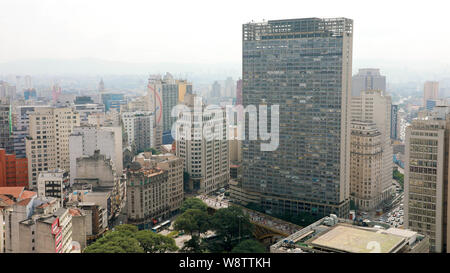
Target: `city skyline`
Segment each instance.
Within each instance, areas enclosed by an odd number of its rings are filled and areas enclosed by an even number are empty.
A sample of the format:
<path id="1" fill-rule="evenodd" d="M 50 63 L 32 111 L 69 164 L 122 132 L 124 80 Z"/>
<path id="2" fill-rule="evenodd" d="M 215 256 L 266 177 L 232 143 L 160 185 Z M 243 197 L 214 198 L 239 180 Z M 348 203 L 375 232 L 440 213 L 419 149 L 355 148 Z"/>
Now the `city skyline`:
<path id="1" fill-rule="evenodd" d="M 44 59 L 67 61 L 91 59 L 107 62 L 119 62 L 140 65 L 146 64 L 147 70 L 154 69 L 154 65 L 160 63 L 195 64 L 211 65 L 213 70 L 217 68 L 216 64 L 234 64 L 240 71 L 241 43 L 239 39 L 242 24 L 253 20 L 258 21 L 285 18 L 333 17 L 337 15 L 353 19 L 355 23 L 354 60 L 354 69 L 368 67 L 382 67 L 382 73 L 387 74 L 385 70 L 418 70 L 409 78 L 414 79 L 418 71 L 428 71 L 438 68 L 443 72 L 449 70 L 450 59 L 445 54 L 450 42 L 440 38 L 450 33 L 445 26 L 445 16 L 438 16 L 446 10 L 435 8 L 432 14 L 423 13 L 421 5 L 417 2 L 408 4 L 408 13 L 398 12 L 404 5 L 393 2 L 381 2 L 367 10 L 358 1 L 347 1 L 343 4 L 330 1 L 325 4 L 319 4 L 282 2 L 276 5 L 269 5 L 268 1 L 258 5 L 260 9 L 249 9 L 255 3 L 247 2 L 237 5 L 235 1 L 221 7 L 221 11 L 205 2 L 186 3 L 174 1 L 175 8 L 171 8 L 161 3 L 132 2 L 131 8 L 123 9 L 122 4 L 115 2 L 94 1 L 86 9 L 82 2 L 38 1 L 5 1 L 0 6 L 5 12 L 0 21 L 9 26 L 0 30 L 1 37 L 7 37 L 0 46 L 0 73 L 5 73 L 1 64 L 7 64 L 11 67 L 18 66 L 17 72 L 27 73 L 28 67 L 19 64 L 24 61 L 31 63 Z M 420 20 L 411 20 L 415 17 L 427 20 L 428 24 L 422 24 Z M 25 16 L 30 24 L 18 19 Z M 438 8 L 440 1 L 432 1 Z M 154 12 L 168 9 L 168 13 Z M 188 16 L 200 12 L 202 16 Z M 147 72 L 138 67 L 136 71 Z M 431 23 L 435 28 L 428 28 Z M 382 14 L 383 20 L 378 20 Z"/>

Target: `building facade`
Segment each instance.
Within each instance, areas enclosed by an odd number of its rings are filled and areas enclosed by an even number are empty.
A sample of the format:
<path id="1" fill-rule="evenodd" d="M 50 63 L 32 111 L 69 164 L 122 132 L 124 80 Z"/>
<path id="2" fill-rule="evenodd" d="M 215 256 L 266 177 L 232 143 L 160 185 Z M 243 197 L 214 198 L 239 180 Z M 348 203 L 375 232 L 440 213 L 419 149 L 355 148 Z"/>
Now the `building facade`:
<path id="1" fill-rule="evenodd" d="M 405 213 L 405 222 L 406 228 L 428 235 L 430 238 L 430 250 L 433 252 L 443 252 L 448 251 L 449 230 L 447 226 L 448 220 L 448 182 L 449 159 L 448 154 L 449 148 L 448 144 L 450 128 L 450 119 L 446 115 L 447 107 L 443 107 L 444 112 L 424 112 L 419 115 L 406 130 L 405 177 L 404 195 Z"/>
<path id="2" fill-rule="evenodd" d="M 92 126 L 88 126 L 74 127 L 73 131 L 69 138 L 70 167 L 71 181 L 71 185 L 77 176 L 77 170 L 76 166 L 77 158 L 94 155 L 95 151 L 98 150 L 99 152 L 112 160 L 115 166 L 118 175 L 121 176 L 123 172 L 123 162 L 122 139 L 122 131 L 120 127 L 106 127 Z"/>
<path id="3" fill-rule="evenodd" d="M 14 153 L 12 142 L 12 136 L 11 138 L 12 128 L 10 112 L 10 105 L 6 103 L 2 102 L 0 102 L 0 148 L 1 148 L 5 149 L 8 154 L 10 154 Z"/>
<path id="4" fill-rule="evenodd" d="M 228 185 L 229 179 L 229 152 L 228 133 L 225 113 L 221 108 L 212 109 L 208 109 L 212 112 L 202 112 L 206 109 L 202 102 L 202 97 L 193 96 L 185 96 L 185 103 L 190 107 L 194 107 L 194 111 L 187 110 L 182 113 L 183 117 L 177 120 L 177 126 L 176 155 L 184 160 L 184 170 L 190 174 L 190 181 L 189 190 L 201 193 L 208 194 Z M 211 135 L 207 135 L 205 127 L 213 125 L 216 129 Z M 202 111 L 195 111 L 196 104 Z M 218 110 L 214 115 L 215 110 Z"/>
<path id="5" fill-rule="evenodd" d="M 427 100 L 437 100 L 439 97 L 439 82 L 433 81 L 428 81 L 424 83 L 424 85 L 423 106 L 426 107 L 426 104 Z"/>
<path id="6" fill-rule="evenodd" d="M 383 191 L 382 176 L 383 145 L 381 134 L 377 129 L 375 123 L 365 122 L 352 122 L 351 139 L 351 157 L 350 192 L 350 197 L 354 202 L 356 206 L 360 210 L 369 211 L 378 208 L 384 200 L 390 197 L 390 192 Z"/>
<path id="7" fill-rule="evenodd" d="M 172 154 L 163 154 L 153 155 L 147 152 L 146 153 L 142 153 L 136 156 L 134 160 L 140 164 L 145 167 L 150 168 L 154 167 L 159 168 L 168 172 L 168 183 L 169 185 L 167 190 L 169 199 L 168 202 L 170 210 L 171 215 L 175 214 L 181 206 L 184 198 L 183 180 L 184 162 L 181 158 L 179 158 Z"/>
<path id="8" fill-rule="evenodd" d="M 375 123 L 377 130 L 381 133 L 382 149 L 383 150 L 382 157 L 383 155 L 382 164 L 383 164 L 381 172 L 382 176 L 382 181 L 381 186 L 383 194 L 383 200 L 387 202 L 395 191 L 395 186 L 392 185 L 393 165 L 393 148 L 391 142 L 391 97 L 384 95 L 382 90 L 372 90 L 368 91 L 362 91 L 359 96 L 352 96 L 351 113 L 351 117 L 352 121 L 361 121 Z"/>
<path id="9" fill-rule="evenodd" d="M 169 189 L 168 176 L 168 172 L 157 168 L 142 168 L 140 164 L 135 162 L 127 172 L 127 209 L 128 223 L 137 225 L 140 229 L 149 227 L 152 223 L 159 222 L 163 219 L 168 218 L 170 215 L 169 195 L 168 194 Z"/>
<path id="10" fill-rule="evenodd" d="M 352 77 L 352 96 L 360 96 L 361 91 L 374 90 L 382 90 L 384 95 L 386 91 L 386 77 L 380 74 L 380 69 L 366 68 L 364 69 L 359 69 L 358 73 Z"/>
<path id="11" fill-rule="evenodd" d="M 268 212 L 279 213 L 294 213 L 305 212 L 317 215 L 327 215 L 333 212 L 340 216 L 346 216 L 349 210 L 350 146 L 349 108 L 351 91 L 353 20 L 344 18 L 325 19 L 317 18 L 304 18 L 306 19 L 275 20 L 259 23 L 243 24 L 243 106 L 266 104 L 269 107 L 279 104 L 279 145 L 275 151 L 261 151 L 261 140 L 243 140 L 243 171 L 242 186 L 245 191 L 259 193 L 262 207 Z M 247 136 L 249 131 L 247 120 L 244 127 Z"/>
<path id="12" fill-rule="evenodd" d="M 152 112 L 148 111 L 143 111 L 139 112 L 126 112 L 122 113 L 122 118 L 124 129 L 127 134 L 128 144 L 136 150 L 134 151 L 143 151 L 151 147 L 155 147 L 154 122 L 154 116 Z"/>
<path id="13" fill-rule="evenodd" d="M 28 160 L 25 158 L 18 158 L 13 154 L 6 154 L 6 151 L 4 149 L 0 149 L 0 187 L 21 187 L 28 186 Z"/>
<path id="14" fill-rule="evenodd" d="M 38 197 L 52 197 L 57 198 L 60 202 L 62 208 L 64 204 L 64 200 L 68 194 L 68 188 L 70 187 L 69 172 L 61 169 L 54 169 L 40 172 L 38 176 L 37 182 L 38 190 Z"/>
<path id="15" fill-rule="evenodd" d="M 63 106 L 61 107 L 48 107 L 36 108 L 34 112 L 29 115 L 29 135 L 26 140 L 26 151 L 28 163 L 29 187 L 33 189 L 37 188 L 37 179 L 39 172 L 54 169 L 70 170 L 69 137 L 74 127 L 80 125 L 79 113 L 74 112 L 72 108 Z"/>

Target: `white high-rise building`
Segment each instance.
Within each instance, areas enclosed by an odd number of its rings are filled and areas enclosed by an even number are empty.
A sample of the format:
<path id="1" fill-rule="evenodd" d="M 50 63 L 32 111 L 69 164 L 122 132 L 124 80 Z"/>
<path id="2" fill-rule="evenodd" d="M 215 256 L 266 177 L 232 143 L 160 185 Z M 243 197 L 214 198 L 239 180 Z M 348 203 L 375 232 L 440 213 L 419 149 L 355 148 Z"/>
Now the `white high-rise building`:
<path id="1" fill-rule="evenodd" d="M 226 118 L 225 111 L 218 111 L 219 115 L 210 115 L 204 113 L 205 109 L 201 98 L 190 94 L 185 95 L 185 103 L 190 107 L 196 107 L 193 105 L 198 105 L 204 111 L 187 111 L 183 112 L 183 118 L 177 120 L 178 127 L 176 132 L 177 136 L 176 143 L 176 155 L 185 161 L 184 169 L 189 173 L 192 181 L 191 189 L 206 194 L 215 191 L 228 184 L 230 175 L 229 166 L 229 146 L 227 138 Z M 214 132 L 210 134 L 205 130 L 203 130 L 205 126 L 215 126 Z"/>
<path id="2" fill-rule="evenodd" d="M 122 119 L 124 128 L 126 133 L 127 133 L 128 145 L 132 146 L 137 151 L 143 151 L 151 147 L 155 147 L 154 122 L 154 116 L 152 112 L 148 111 L 139 111 L 137 112 L 126 112 L 122 113 Z"/>
<path id="3" fill-rule="evenodd" d="M 68 171 L 70 168 L 69 145 L 69 137 L 74 127 L 80 125 L 80 121 L 79 114 L 73 111 L 71 107 L 44 107 L 40 108 L 36 108 L 34 112 L 29 115 L 29 135 L 26 140 L 26 154 L 28 161 L 29 188 L 37 188 L 37 178 L 40 172 L 55 169 L 63 169 Z"/>
<path id="4" fill-rule="evenodd" d="M 76 177 L 77 179 L 77 170 L 76 165 L 77 159 L 86 156 L 92 156 L 97 149 L 104 155 L 112 160 L 116 168 L 117 174 L 121 177 L 123 170 L 122 134 L 122 131 L 120 127 L 109 127 L 87 126 L 83 126 L 74 128 L 69 140 L 70 162 L 70 180 L 72 185 Z"/>

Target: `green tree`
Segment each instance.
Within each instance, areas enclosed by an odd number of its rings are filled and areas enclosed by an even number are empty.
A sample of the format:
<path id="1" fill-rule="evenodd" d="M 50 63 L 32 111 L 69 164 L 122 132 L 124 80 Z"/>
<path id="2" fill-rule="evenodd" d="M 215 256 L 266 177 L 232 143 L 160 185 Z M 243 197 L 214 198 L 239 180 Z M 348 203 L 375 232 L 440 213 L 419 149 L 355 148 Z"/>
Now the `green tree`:
<path id="1" fill-rule="evenodd" d="M 188 198 L 185 200 L 184 201 L 180 209 L 180 212 L 183 213 L 189 209 L 198 209 L 206 212 L 208 207 L 201 199 L 192 197 L 194 198 Z"/>
<path id="2" fill-rule="evenodd" d="M 206 247 L 205 246 L 202 242 L 199 235 L 193 235 L 191 239 L 184 243 L 184 245 L 182 249 L 181 248 L 181 252 L 188 253 L 202 253 L 206 251 Z"/>
<path id="3" fill-rule="evenodd" d="M 188 209 L 181 215 L 177 217 L 174 223 L 174 228 L 177 230 L 182 230 L 192 235 L 194 232 L 198 235 L 207 231 L 210 227 L 210 217 L 207 212 L 199 209 Z"/>
<path id="4" fill-rule="evenodd" d="M 394 170 L 393 173 L 393 179 L 395 179 L 400 185 L 403 190 L 404 184 L 404 175 L 399 172 L 398 170 Z"/>
<path id="5" fill-rule="evenodd" d="M 142 247 L 146 253 L 162 253 L 170 251 L 174 251 L 179 250 L 175 243 L 175 240 L 166 236 L 161 235 L 149 230 L 142 230 L 135 233 L 135 237 Z"/>
<path id="6" fill-rule="evenodd" d="M 124 233 L 130 236 L 133 236 L 137 231 L 138 233 L 138 229 L 135 225 L 127 224 L 123 224 L 114 227 L 114 231 L 116 231 Z"/>
<path id="7" fill-rule="evenodd" d="M 216 233 L 219 239 L 222 243 L 224 251 L 228 252 L 243 238 L 247 238 L 252 236 L 252 232 L 253 226 L 250 222 L 248 215 L 244 214 L 241 208 L 234 206 L 232 206 L 227 208 L 223 208 L 216 211 L 211 220 L 211 227 Z"/>
<path id="8" fill-rule="evenodd" d="M 119 231 L 108 231 L 103 237 L 99 239 L 95 242 L 87 247 L 83 252 L 86 253 L 144 253 L 144 250 L 136 239 L 132 237 L 127 235 L 127 233 L 123 233 Z"/>
<path id="9" fill-rule="evenodd" d="M 266 251 L 265 246 L 260 243 L 257 241 L 252 239 L 248 239 L 241 242 L 233 248 L 231 252 L 234 253 L 265 253 Z"/>
<path id="10" fill-rule="evenodd" d="M 138 231 L 138 228 L 133 225 L 125 224 L 116 226 L 113 231 L 106 232 L 105 235 L 87 247 L 84 251 L 86 253 L 141 253 L 174 251 L 178 249 L 175 244 L 175 240 L 159 234 L 156 234 L 151 231 L 146 230 L 142 231 Z"/>

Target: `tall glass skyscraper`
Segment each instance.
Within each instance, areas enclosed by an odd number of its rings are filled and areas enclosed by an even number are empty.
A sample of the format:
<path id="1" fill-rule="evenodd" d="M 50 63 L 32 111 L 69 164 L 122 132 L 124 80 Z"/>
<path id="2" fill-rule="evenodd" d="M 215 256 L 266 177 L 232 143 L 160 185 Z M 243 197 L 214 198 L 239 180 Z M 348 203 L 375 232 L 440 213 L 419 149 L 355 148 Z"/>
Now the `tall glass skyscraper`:
<path id="1" fill-rule="evenodd" d="M 279 104 L 279 145 L 276 151 L 260 151 L 260 140 L 243 140 L 243 171 L 242 188 L 254 196 L 258 196 L 258 201 L 265 210 L 274 213 L 287 213 L 294 214 L 305 212 L 320 216 L 334 213 L 341 217 L 347 216 L 349 209 L 349 180 L 350 134 L 349 117 L 351 92 L 353 20 L 344 18 L 325 19 L 317 18 L 304 18 L 306 19 L 275 20 L 259 23 L 243 24 L 243 106 L 267 104 L 269 110 L 272 105 Z M 247 137 L 249 127 L 247 118 L 246 131 Z"/>

